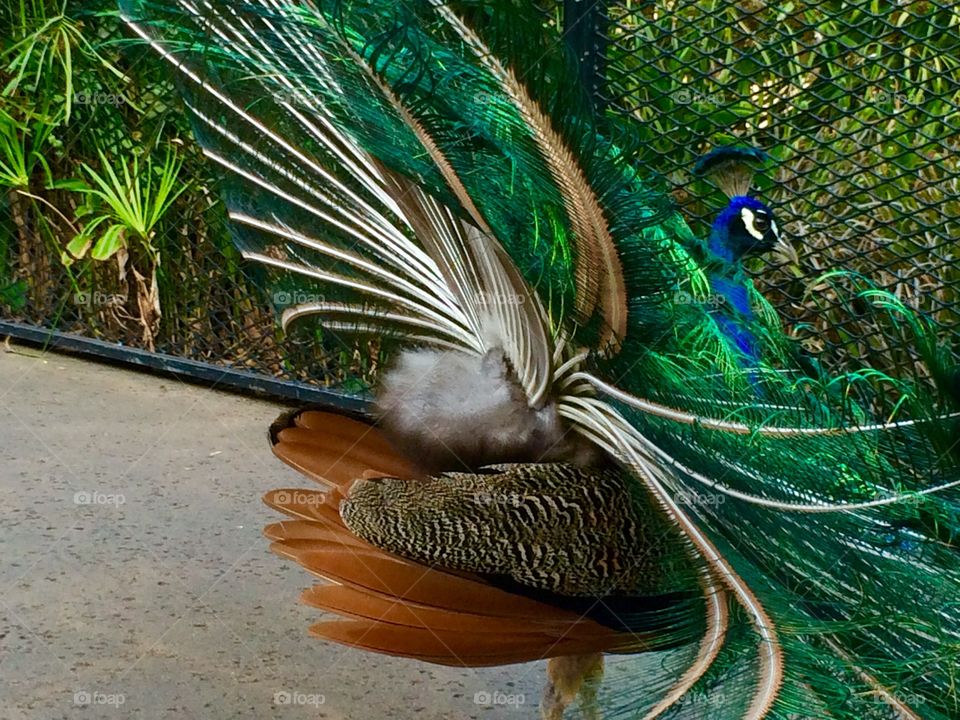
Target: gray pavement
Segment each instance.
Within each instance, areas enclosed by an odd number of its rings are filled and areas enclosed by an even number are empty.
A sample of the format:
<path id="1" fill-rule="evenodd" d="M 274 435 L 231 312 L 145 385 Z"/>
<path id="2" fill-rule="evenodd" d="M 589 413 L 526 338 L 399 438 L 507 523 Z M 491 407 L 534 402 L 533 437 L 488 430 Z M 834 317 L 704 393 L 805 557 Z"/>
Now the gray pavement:
<path id="1" fill-rule="evenodd" d="M 310 638 L 305 631 L 321 614 L 296 602 L 300 591 L 312 582 L 306 571 L 269 553 L 260 529 L 277 516 L 259 501 L 268 488 L 310 484 L 271 457 L 264 431 L 282 408 L 276 405 L 74 358 L 15 346 L 0 354 L 0 717 L 4 720 L 75 718 L 247 718 L 376 720 L 380 718 L 465 719 L 533 718 L 543 681 L 543 663 L 475 671 L 443 668 L 346 649 Z M 502 704 L 481 704 L 490 695 Z"/>

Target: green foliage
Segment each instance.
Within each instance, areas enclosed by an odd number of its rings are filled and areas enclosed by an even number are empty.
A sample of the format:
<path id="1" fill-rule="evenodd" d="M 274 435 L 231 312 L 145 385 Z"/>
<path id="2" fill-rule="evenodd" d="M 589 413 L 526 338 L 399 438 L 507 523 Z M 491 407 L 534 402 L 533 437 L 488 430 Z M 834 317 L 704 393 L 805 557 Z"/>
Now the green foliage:
<path id="1" fill-rule="evenodd" d="M 0 108 L 0 186 L 16 189 L 27 188 L 36 166 L 42 166 L 48 178 L 50 175 L 50 168 L 42 152 L 43 146 L 54 128 L 43 120 L 38 119 L 28 124 L 21 123 Z"/>
<path id="2" fill-rule="evenodd" d="M 99 155 L 102 172 L 98 172 L 86 163 L 82 164 L 83 171 L 93 184 L 78 180 L 56 183 L 57 187 L 72 189 L 87 196 L 87 201 L 77 209 L 76 216 L 86 220 L 84 228 L 66 247 L 67 252 L 75 258 L 82 258 L 89 252 L 91 257 L 97 260 L 107 260 L 126 245 L 128 236 L 137 239 L 153 260 L 159 261 L 159 253 L 153 242 L 154 230 L 178 196 L 189 188 L 178 178 L 183 163 L 172 148 L 168 148 L 162 167 L 156 167 L 150 157 L 141 173 L 139 158 L 135 155 L 121 164 L 119 175 L 110 160 L 100 151 Z"/>
<path id="3" fill-rule="evenodd" d="M 75 56 L 79 54 L 83 63 L 93 62 L 116 77 L 123 80 L 124 74 L 98 52 L 93 41 L 86 36 L 81 21 L 68 15 L 66 2 L 57 7 L 51 3 L 33 2 L 30 10 L 21 2 L 18 26 L 12 27 L 14 43 L 5 48 L 0 56 L 8 80 L 0 92 L 0 97 L 13 98 L 20 92 L 42 94 L 45 102 L 56 98 L 64 122 L 69 122 L 75 97 L 75 77 L 87 69 L 81 66 L 75 73 Z"/>
<path id="4" fill-rule="evenodd" d="M 21 280 L 4 284 L 0 283 L 0 307 L 6 307 L 14 311 L 22 310 L 26 304 L 26 296 L 27 286 L 26 282 Z"/>

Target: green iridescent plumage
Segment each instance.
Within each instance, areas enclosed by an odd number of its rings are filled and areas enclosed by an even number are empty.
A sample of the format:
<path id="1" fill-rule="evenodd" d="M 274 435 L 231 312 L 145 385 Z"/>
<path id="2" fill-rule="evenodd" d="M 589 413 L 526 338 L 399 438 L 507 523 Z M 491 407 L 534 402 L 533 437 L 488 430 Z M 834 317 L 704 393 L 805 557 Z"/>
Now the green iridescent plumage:
<path id="1" fill-rule="evenodd" d="M 922 317 L 865 283 L 857 295 L 858 312 L 891 314 L 915 351 L 897 378 L 851 357 L 841 373 L 829 374 L 804 357 L 767 303 L 753 293 L 754 316 L 743 319 L 761 351 L 746 367 L 717 322 L 709 262 L 680 213 L 631 164 L 625 135 L 615 143 L 594 127 L 561 42 L 524 3 L 411 3 L 341 2 L 123 3 L 134 30 L 181 67 L 178 76 L 201 145 L 224 173 L 223 191 L 243 252 L 284 278 L 297 277 L 325 299 L 306 308 L 335 332 L 376 334 L 398 344 L 449 347 L 483 354 L 485 317 L 462 289 L 489 286 L 438 261 L 444 237 L 461 253 L 508 258 L 489 276 L 516 290 L 513 267 L 532 292 L 518 295 L 522 310 L 490 311 L 515 348 L 511 357 L 534 406 L 550 397 L 566 422 L 634 473 L 637 489 L 657 498 L 710 568 L 710 588 L 724 588 L 730 615 L 710 661 L 667 708 L 656 704 L 703 655 L 702 638 L 691 630 L 688 651 L 665 655 L 606 689 L 607 717 L 641 717 L 654 707 L 662 718 L 786 718 L 957 717 L 956 671 L 960 657 L 960 553 L 959 402 L 948 390 L 955 370 Z M 416 223 L 440 240 L 417 241 Z"/>

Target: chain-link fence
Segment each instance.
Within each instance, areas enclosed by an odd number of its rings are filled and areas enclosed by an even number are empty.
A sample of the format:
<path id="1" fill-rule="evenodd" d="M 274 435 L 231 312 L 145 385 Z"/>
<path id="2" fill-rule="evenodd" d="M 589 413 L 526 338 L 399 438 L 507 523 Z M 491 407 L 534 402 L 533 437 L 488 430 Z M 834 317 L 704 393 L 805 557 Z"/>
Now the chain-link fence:
<path id="1" fill-rule="evenodd" d="M 847 299 L 856 282 L 855 273 L 924 314 L 940 328 L 943 340 L 960 352 L 960 195 L 958 189 L 960 130 L 960 5 L 934 2 L 681 2 L 612 3 L 601 29 L 607 40 L 606 82 L 602 97 L 610 112 L 636 118 L 643 137 L 644 164 L 664 173 L 685 213 L 705 232 L 715 208 L 690 172 L 697 155 L 716 145 L 736 141 L 762 147 L 773 157 L 773 166 L 761 185 L 799 259 L 773 257 L 759 273 L 758 284 L 812 353 L 841 347 L 848 358 L 884 352 L 897 362 L 907 361 L 906 349 L 894 347 L 897 333 Z M 824 280 L 824 276 L 840 269 L 851 274 Z"/>
<path id="2" fill-rule="evenodd" d="M 769 258 L 756 267 L 758 285 L 811 352 L 885 353 L 899 363 L 911 360 L 873 316 L 842 300 L 853 275 L 823 279 L 834 269 L 858 273 L 936 322 L 944 344 L 956 343 L 960 309 L 960 6 L 930 2 L 666 2 L 593 4 L 584 0 L 568 0 L 543 4 L 550 23 L 583 61 L 582 77 L 595 91 L 599 115 L 631 120 L 641 165 L 660 176 L 698 232 L 705 233 L 718 197 L 691 173 L 696 156 L 716 145 L 739 141 L 762 147 L 774 158 L 770 170 L 758 183 L 799 256 Z M 377 372 L 367 347 L 343 347 L 313 326 L 283 337 L 275 321 L 275 309 L 298 299 L 271 296 L 234 251 L 208 169 L 193 142 L 166 69 L 145 49 L 113 42 L 124 34 L 108 3 L 70 5 L 36 2 L 0 10 L 0 27 L 12 28 L 3 38 L 0 109 L 0 314 L 3 332 L 42 328 L 98 339 L 118 349 L 135 348 L 294 383 L 333 384 L 352 392 Z M 169 172 L 178 180 L 163 216 L 141 227 L 121 222 L 102 190 L 126 172 L 155 201 Z"/>

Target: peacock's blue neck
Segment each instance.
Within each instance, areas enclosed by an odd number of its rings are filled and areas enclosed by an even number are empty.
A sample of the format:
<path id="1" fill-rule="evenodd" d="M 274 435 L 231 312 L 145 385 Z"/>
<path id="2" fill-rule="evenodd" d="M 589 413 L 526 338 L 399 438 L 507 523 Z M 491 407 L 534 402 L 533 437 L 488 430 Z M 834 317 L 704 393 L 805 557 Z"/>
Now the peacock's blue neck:
<path id="1" fill-rule="evenodd" d="M 712 289 L 721 301 L 716 303 L 724 308 L 727 313 L 742 317 L 748 320 L 754 318 L 745 277 L 741 271 L 731 276 L 719 273 L 712 274 L 710 278 Z"/>
<path id="2" fill-rule="evenodd" d="M 754 316 L 750 301 L 750 296 L 740 258 L 735 255 L 728 242 L 727 232 L 730 212 L 739 212 L 729 207 L 714 222 L 707 245 L 714 258 L 714 269 L 710 276 L 711 286 L 717 300 L 714 304 L 717 309 L 715 316 L 718 325 L 725 336 L 744 356 L 745 364 L 751 364 L 760 358 L 756 340 L 749 328 Z"/>
<path id="3" fill-rule="evenodd" d="M 715 318 L 720 329 L 730 342 L 744 355 L 745 364 L 751 364 L 759 359 L 759 349 L 754 335 L 749 328 L 754 316 L 749 299 L 749 292 L 742 279 L 737 282 L 721 275 L 712 275 L 711 280 L 713 289 L 719 298 L 723 298 L 723 302 L 719 303 Z"/>
<path id="4" fill-rule="evenodd" d="M 708 243 L 708 248 L 711 254 L 724 263 L 731 266 L 740 263 L 732 248 L 729 237 L 729 229 L 731 218 L 739 211 L 730 204 L 719 214 L 712 225 Z"/>

